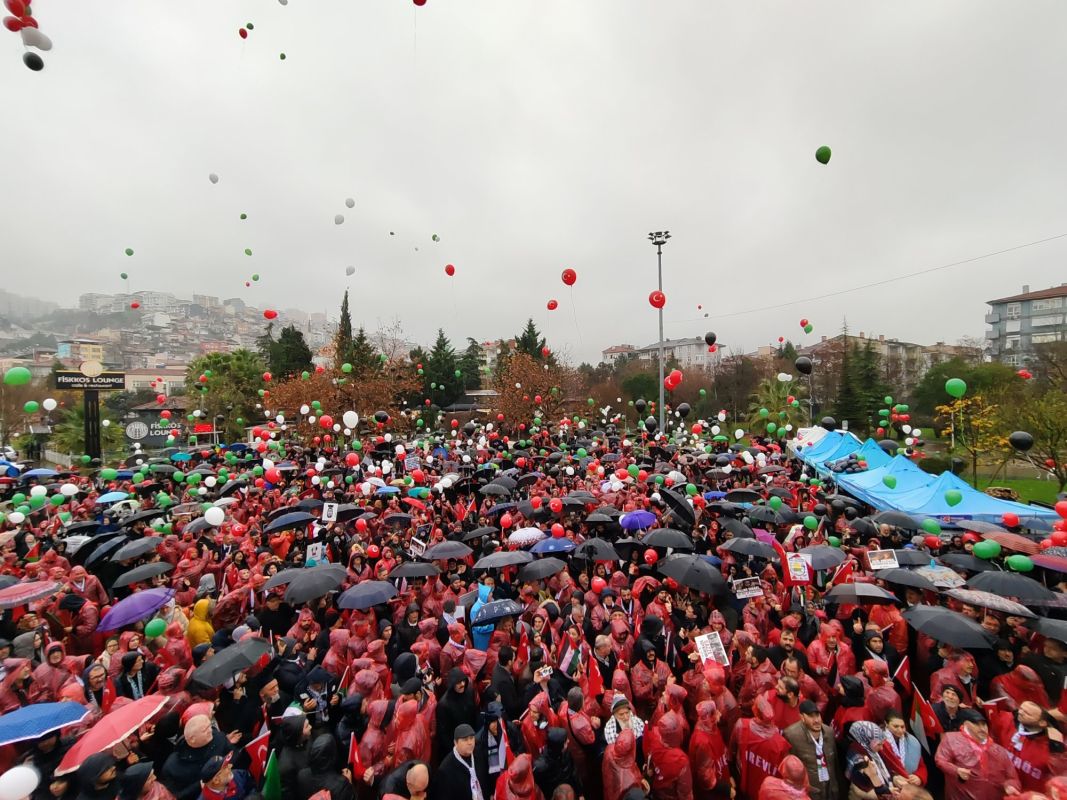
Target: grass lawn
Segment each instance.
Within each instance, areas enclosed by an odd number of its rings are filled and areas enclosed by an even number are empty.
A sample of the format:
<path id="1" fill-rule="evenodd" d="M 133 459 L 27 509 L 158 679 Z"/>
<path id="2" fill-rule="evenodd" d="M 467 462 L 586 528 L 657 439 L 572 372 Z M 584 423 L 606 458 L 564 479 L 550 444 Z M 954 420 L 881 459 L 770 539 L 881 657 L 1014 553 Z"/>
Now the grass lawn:
<path id="1" fill-rule="evenodd" d="M 1057 482 L 1037 479 L 1024 479 L 999 477 L 992 481 L 986 476 L 979 476 L 978 489 L 983 491 L 990 485 L 1013 488 L 1019 495 L 1023 502 L 1034 500 L 1054 505 L 1057 499 L 1058 487 Z"/>

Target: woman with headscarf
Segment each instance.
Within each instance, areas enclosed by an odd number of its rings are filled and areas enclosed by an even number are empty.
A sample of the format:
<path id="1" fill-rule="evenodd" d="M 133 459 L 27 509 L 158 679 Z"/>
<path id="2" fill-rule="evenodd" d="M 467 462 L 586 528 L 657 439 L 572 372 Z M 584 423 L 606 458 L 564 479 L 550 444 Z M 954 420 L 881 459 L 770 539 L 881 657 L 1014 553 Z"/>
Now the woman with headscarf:
<path id="1" fill-rule="evenodd" d="M 762 785 L 759 800 L 804 800 L 808 799 L 809 778 L 806 768 L 800 759 L 794 755 L 788 755 L 782 761 L 778 768 L 776 775 L 769 778 Z"/>
<path id="2" fill-rule="evenodd" d="M 845 775 L 850 784 L 849 795 L 850 800 L 864 800 L 891 793 L 893 788 L 892 775 L 886 763 L 880 754 L 885 744 L 886 732 L 875 723 L 868 720 L 858 720 L 851 725 L 849 735 L 852 740 L 846 755 L 845 764 Z"/>
<path id="3" fill-rule="evenodd" d="M 615 741 L 607 746 L 602 763 L 603 795 L 604 800 L 621 800 L 631 788 L 644 788 L 644 781 L 641 771 L 636 762 L 636 741 L 631 730 L 626 730 L 621 733 Z"/>
<path id="4" fill-rule="evenodd" d="M 107 752 L 91 754 L 77 769 L 77 778 L 79 786 L 78 800 L 114 800 L 118 797 L 119 788 L 117 762 L 114 756 Z"/>
<path id="5" fill-rule="evenodd" d="M 174 795 L 156 778 L 152 761 L 143 761 L 128 767 L 119 782 L 119 800 L 175 800 Z"/>
<path id="6" fill-rule="evenodd" d="M 190 647 L 194 648 L 201 644 L 210 643 L 215 632 L 210 620 L 210 616 L 213 600 L 205 597 L 198 600 L 194 604 L 192 616 L 186 631 L 186 638 Z"/>
<path id="7" fill-rule="evenodd" d="M 46 647 L 46 661 L 33 671 L 33 682 L 39 690 L 39 702 L 53 702 L 59 699 L 62 688 L 66 685 L 76 680 L 66 663 L 66 654 L 63 644 L 57 641 L 49 643 Z"/>
<path id="8" fill-rule="evenodd" d="M 20 634 L 14 638 L 12 645 L 13 652 L 15 657 L 28 659 L 31 663 L 32 667 L 36 668 L 46 661 L 45 654 L 45 647 L 46 641 L 43 628 L 38 628 Z"/>
<path id="9" fill-rule="evenodd" d="M 121 663 L 121 674 L 115 682 L 116 691 L 120 696 L 137 700 L 151 693 L 159 672 L 159 667 L 144 658 L 139 652 L 131 651 L 123 655 Z"/>
<path id="10" fill-rule="evenodd" d="M 436 705 L 436 732 L 438 752 L 447 753 L 449 746 L 453 741 L 453 733 L 458 726 L 465 723 L 474 727 L 478 721 L 478 712 L 474 700 L 474 694 L 466 675 L 460 668 L 454 667 L 445 678 L 446 691 Z"/>
<path id="11" fill-rule="evenodd" d="M 3 660 L 5 675 L 0 684 L 0 714 L 4 714 L 35 702 L 36 698 L 36 691 L 32 684 L 32 675 L 33 671 L 31 662 L 25 658 L 8 658 Z"/>
<path id="12" fill-rule="evenodd" d="M 880 754 L 893 777 L 894 785 L 903 782 L 918 786 L 925 785 L 927 780 L 927 769 L 922 757 L 921 747 L 915 736 L 908 732 L 906 723 L 901 713 L 891 710 L 887 715 L 885 726 L 885 743 L 881 749 Z"/>
<path id="13" fill-rule="evenodd" d="M 709 800 L 722 794 L 721 789 L 731 781 L 726 745 L 719 726 L 719 713 L 714 700 L 706 700 L 699 703 L 696 708 L 696 724 L 688 748 L 693 780 L 694 796 L 697 800 Z"/>

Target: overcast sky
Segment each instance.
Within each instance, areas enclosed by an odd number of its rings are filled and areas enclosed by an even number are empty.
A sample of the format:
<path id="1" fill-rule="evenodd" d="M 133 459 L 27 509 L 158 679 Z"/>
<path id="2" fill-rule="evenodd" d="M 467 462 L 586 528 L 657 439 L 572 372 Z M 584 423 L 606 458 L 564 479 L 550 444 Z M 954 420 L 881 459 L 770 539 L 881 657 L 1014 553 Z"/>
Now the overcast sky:
<path id="1" fill-rule="evenodd" d="M 130 272 L 132 288 L 236 296 L 261 307 L 336 311 L 345 285 L 354 290 L 356 324 L 401 316 L 407 338 L 426 343 L 439 325 L 455 340 L 513 335 L 529 315 L 548 330 L 549 345 L 576 360 L 598 360 L 600 349 L 620 341 L 642 346 L 656 339 L 655 254 L 645 234 L 667 228 L 674 234 L 664 252 L 667 335 L 674 338 L 715 331 L 726 346 L 748 350 L 784 335 L 801 343 L 849 327 L 922 343 L 982 334 L 986 299 L 1067 281 L 1066 239 L 879 287 L 754 313 L 742 312 L 816 296 L 1067 232 L 1067 113 L 1064 108 L 1067 6 L 1062 0 L 721 2 L 698 0 L 430 0 L 420 9 L 407 0 L 243 0 L 204 2 L 38 0 L 33 11 L 55 45 L 41 74 L 24 68 L 18 36 L 0 29 L 2 271 L 5 289 L 73 305 L 82 291 L 123 292 L 119 272 Z M 820 144 L 834 149 L 828 167 L 813 158 Z M 559 278 L 566 266 L 579 273 L 572 291 Z M 806 338 L 797 323 L 803 316 L 816 326 Z M 250 21 L 255 27 L 243 42 L 237 30 Z M 254 271 L 263 278 L 249 290 L 243 284 Z"/>

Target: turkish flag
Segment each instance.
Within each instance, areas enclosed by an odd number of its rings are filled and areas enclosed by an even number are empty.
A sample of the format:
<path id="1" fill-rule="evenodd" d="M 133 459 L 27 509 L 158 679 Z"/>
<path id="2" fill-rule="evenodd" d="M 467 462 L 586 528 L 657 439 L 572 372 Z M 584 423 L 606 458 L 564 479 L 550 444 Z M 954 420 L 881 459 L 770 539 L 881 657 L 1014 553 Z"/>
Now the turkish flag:
<path id="1" fill-rule="evenodd" d="M 366 770 L 361 762 L 358 749 L 358 745 L 354 732 L 350 736 L 350 744 L 348 756 L 348 762 L 351 766 L 353 777 L 356 781 L 361 781 Z"/>
<path id="2" fill-rule="evenodd" d="M 907 692 L 911 685 L 910 663 L 909 656 L 905 654 L 893 675 L 894 680 L 898 681 L 902 688 Z"/>
<path id="3" fill-rule="evenodd" d="M 587 664 L 587 677 L 588 681 L 587 688 L 587 693 L 589 697 L 595 698 L 600 696 L 604 690 L 604 681 L 595 657 L 590 657 Z"/>
<path id="4" fill-rule="evenodd" d="M 838 567 L 830 581 L 830 586 L 835 586 L 841 584 L 854 582 L 854 562 L 850 557 Z"/>
<path id="5" fill-rule="evenodd" d="M 522 630 L 516 656 L 517 660 L 522 663 L 528 663 L 530 659 L 530 650 L 529 637 L 525 625 Z"/>
<path id="6" fill-rule="evenodd" d="M 258 783 L 262 778 L 267 761 L 268 755 L 270 734 L 269 730 L 257 737 L 245 747 L 251 759 L 249 769 L 250 772 Z"/>

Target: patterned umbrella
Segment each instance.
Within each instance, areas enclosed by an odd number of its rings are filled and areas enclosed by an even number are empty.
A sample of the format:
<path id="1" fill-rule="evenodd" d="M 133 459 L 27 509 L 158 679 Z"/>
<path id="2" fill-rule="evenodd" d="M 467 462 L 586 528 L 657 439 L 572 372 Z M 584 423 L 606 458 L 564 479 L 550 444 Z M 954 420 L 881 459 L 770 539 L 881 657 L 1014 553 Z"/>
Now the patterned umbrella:
<path id="1" fill-rule="evenodd" d="M 1032 618 L 1037 616 L 1020 604 L 996 594 L 989 592 L 958 588 L 947 590 L 946 595 L 969 605 L 998 611 L 1013 616 Z"/>
<path id="2" fill-rule="evenodd" d="M 59 591 L 61 587 L 59 583 L 52 581 L 33 581 L 17 583 L 0 591 L 0 609 L 15 608 L 33 601 L 47 597 Z"/>
<path id="3" fill-rule="evenodd" d="M 1047 550 L 1037 555 L 1031 556 L 1031 560 L 1036 566 L 1056 572 L 1067 574 L 1067 557 L 1054 555 L 1049 555 Z M 1052 549 L 1065 549 L 1063 548 L 1049 548 Z"/>
<path id="4" fill-rule="evenodd" d="M 525 547 L 535 543 L 545 538 L 548 534 L 542 529 L 531 527 L 526 527 L 515 531 L 509 535 L 508 540 L 509 544 L 521 547 Z"/>
<path id="5" fill-rule="evenodd" d="M 994 593 L 1006 597 L 1014 597 L 1023 600 L 1039 600 L 1052 599 L 1056 597 L 1056 593 L 1029 577 L 1015 573 L 999 571 L 987 571 L 974 576 L 968 580 L 968 588 Z"/>
<path id="6" fill-rule="evenodd" d="M 89 708 L 77 702 L 54 702 L 33 704 L 19 708 L 0 717 L 0 746 L 38 738 L 67 726 L 80 722 L 89 712 Z"/>
<path id="7" fill-rule="evenodd" d="M 1038 553 L 1040 549 L 1039 544 L 1025 536 L 1008 532 L 999 533 L 993 532 L 982 535 L 985 540 L 991 540 L 1000 544 L 1003 548 L 1025 554 L 1031 556 Z"/>
<path id="8" fill-rule="evenodd" d="M 948 567 L 936 565 L 932 566 L 925 566 L 914 570 L 914 574 L 921 576 L 937 587 L 942 588 L 956 588 L 964 585 L 965 581 L 961 575 Z"/>

